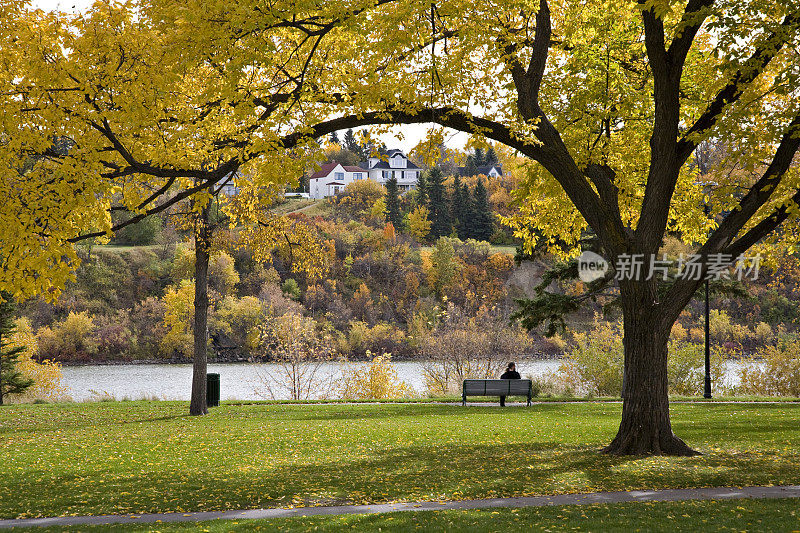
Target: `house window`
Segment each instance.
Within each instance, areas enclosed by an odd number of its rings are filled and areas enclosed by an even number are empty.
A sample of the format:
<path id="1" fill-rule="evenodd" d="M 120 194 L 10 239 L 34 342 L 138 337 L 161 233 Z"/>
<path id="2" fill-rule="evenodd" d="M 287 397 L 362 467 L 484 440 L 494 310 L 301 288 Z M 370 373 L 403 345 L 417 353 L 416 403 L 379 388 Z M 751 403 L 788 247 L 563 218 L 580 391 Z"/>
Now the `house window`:
<path id="1" fill-rule="evenodd" d="M 391 171 L 383 171 L 382 174 L 382 176 L 384 180 L 388 180 L 389 179 L 391 175 Z"/>
<path id="2" fill-rule="evenodd" d="M 354 179 L 357 180 L 361 180 L 362 178 L 362 174 L 360 173 L 354 173 Z"/>
<path id="3" fill-rule="evenodd" d="M 338 180 L 343 180 L 344 178 L 344 173 L 338 172 L 336 173 L 335 174 L 335 179 Z"/>
<path id="4" fill-rule="evenodd" d="M 395 168 L 402 168 L 406 167 L 404 157 L 400 154 L 395 154 L 390 160 L 390 167 Z"/>

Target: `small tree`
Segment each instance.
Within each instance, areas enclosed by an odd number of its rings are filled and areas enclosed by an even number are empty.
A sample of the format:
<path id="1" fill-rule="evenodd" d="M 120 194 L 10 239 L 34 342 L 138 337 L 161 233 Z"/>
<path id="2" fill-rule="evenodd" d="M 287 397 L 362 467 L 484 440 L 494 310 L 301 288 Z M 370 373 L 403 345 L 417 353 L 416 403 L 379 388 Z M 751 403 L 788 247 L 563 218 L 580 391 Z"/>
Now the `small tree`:
<path id="1" fill-rule="evenodd" d="M 0 405 L 4 404 L 4 396 L 8 394 L 20 394 L 33 385 L 33 380 L 26 377 L 16 368 L 17 360 L 25 348 L 21 346 L 12 346 L 11 337 L 15 328 L 14 317 L 15 307 L 8 293 L 2 292 L 0 296 Z"/>
<path id="2" fill-rule="evenodd" d="M 419 206 L 415 210 L 408 214 L 408 227 L 411 234 L 416 238 L 420 240 L 425 240 L 429 235 L 431 227 L 431 222 L 429 218 L 429 211 L 427 207 L 423 206 Z"/>
<path id="3" fill-rule="evenodd" d="M 327 396 L 332 386 L 331 377 L 325 375 L 322 368 L 324 363 L 332 359 L 334 355 L 333 343 L 330 338 L 317 332 L 316 323 L 313 319 L 296 314 L 288 314 L 269 318 L 261 327 L 259 355 L 262 359 L 276 363 L 276 370 L 267 371 L 260 377 L 265 389 L 265 395 L 275 399 L 288 396 L 292 401 Z"/>
<path id="4" fill-rule="evenodd" d="M 396 177 L 391 177 L 386 184 L 386 221 L 392 224 L 396 228 L 402 228 L 402 221 L 399 204 L 398 183 Z"/>

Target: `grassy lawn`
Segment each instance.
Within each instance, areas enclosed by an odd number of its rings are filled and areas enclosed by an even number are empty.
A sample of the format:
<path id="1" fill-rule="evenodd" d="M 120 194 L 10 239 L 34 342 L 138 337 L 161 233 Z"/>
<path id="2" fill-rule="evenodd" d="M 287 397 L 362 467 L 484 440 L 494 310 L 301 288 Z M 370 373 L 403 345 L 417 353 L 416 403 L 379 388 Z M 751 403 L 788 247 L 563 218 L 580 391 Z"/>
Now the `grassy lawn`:
<path id="1" fill-rule="evenodd" d="M 501 409 L 494 407 L 398 404 L 370 405 L 223 405 L 202 418 L 187 417 L 185 402 L 111 402 L 103 403 L 5 406 L 0 411 L 0 516 L 5 518 L 62 515 L 214 510 L 279 506 L 475 498 L 615 490 L 740 485 L 800 484 L 800 404 L 681 404 L 673 406 L 674 431 L 706 455 L 690 458 L 616 458 L 599 455 L 596 451 L 613 437 L 620 419 L 620 404 L 549 404 Z"/>
<path id="2" fill-rule="evenodd" d="M 71 531 L 101 532 L 112 531 L 157 531 L 161 532 L 200 531 L 218 532 L 241 531 L 330 532 L 339 531 L 363 531 L 404 532 L 408 531 L 455 532 L 578 531 L 630 532 L 635 531 L 660 532 L 689 531 L 744 531 L 755 532 L 796 531 L 800 526 L 800 513 L 796 499 L 779 500 L 743 500 L 654 503 L 630 503 L 603 505 L 456 511 L 407 512 L 361 515 L 261 520 L 210 521 L 195 523 L 93 526 L 71 527 Z M 25 528 L 14 531 L 61 531 L 57 528 Z"/>

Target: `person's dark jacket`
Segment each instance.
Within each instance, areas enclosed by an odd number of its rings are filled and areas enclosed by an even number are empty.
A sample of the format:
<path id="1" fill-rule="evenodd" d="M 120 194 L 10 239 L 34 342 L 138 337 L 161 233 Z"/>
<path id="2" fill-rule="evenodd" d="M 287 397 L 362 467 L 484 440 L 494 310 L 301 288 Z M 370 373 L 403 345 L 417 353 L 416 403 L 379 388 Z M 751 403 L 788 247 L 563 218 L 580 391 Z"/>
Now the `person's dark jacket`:
<path id="1" fill-rule="evenodd" d="M 520 374 L 516 371 L 511 371 L 507 370 L 507 371 L 503 373 L 500 377 L 500 379 L 521 379 L 521 378 Z"/>

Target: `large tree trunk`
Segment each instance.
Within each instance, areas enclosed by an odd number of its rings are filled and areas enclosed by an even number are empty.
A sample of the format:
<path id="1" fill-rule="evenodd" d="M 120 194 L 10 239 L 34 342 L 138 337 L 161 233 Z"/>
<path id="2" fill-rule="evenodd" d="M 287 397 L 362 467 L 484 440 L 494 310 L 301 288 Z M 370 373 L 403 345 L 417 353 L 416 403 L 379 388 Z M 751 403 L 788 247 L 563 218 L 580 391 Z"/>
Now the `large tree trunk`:
<path id="1" fill-rule="evenodd" d="M 2 351 L 2 334 L 0 331 L 0 405 L 4 405 L 3 394 L 2 371 L 3 356 Z"/>
<path id="2" fill-rule="evenodd" d="M 195 225 L 195 269 L 194 332 L 193 374 L 190 408 L 190 415 L 202 415 L 207 414 L 207 345 L 208 333 L 207 328 L 209 300 L 208 295 L 208 271 L 211 240 L 211 230 L 209 226 L 209 218 L 210 202 L 202 210 Z"/>
<path id="3" fill-rule="evenodd" d="M 624 317 L 624 337 L 625 365 L 623 385 L 623 410 L 621 423 L 616 438 L 602 451 L 616 455 L 666 455 L 689 456 L 698 454 L 673 433 L 670 421 L 667 368 L 667 344 L 672 324 L 668 317 L 672 315 L 655 302 L 655 283 L 639 282 L 620 283 Z"/>

